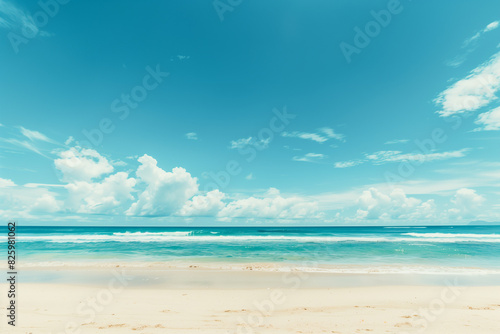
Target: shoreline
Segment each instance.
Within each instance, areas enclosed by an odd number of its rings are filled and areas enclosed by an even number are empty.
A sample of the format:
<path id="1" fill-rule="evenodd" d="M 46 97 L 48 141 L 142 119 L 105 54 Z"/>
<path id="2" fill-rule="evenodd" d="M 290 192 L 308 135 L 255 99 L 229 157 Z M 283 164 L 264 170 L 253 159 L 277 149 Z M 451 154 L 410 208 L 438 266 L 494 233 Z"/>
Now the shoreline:
<path id="1" fill-rule="evenodd" d="M 82 269 L 89 270 L 102 270 L 115 268 L 157 270 L 182 271 L 186 270 L 225 271 L 239 271 L 282 272 L 297 272 L 343 274 L 386 274 L 453 275 L 500 275 L 500 267 L 447 266 L 432 264 L 417 264 L 413 265 L 403 264 L 335 264 L 319 263 L 311 261 L 303 262 L 241 262 L 219 261 L 189 261 L 185 260 L 169 261 L 128 261 L 107 259 L 102 261 L 94 260 L 89 261 L 83 260 L 61 261 L 20 261 L 18 265 L 23 270 L 78 270 Z M 6 269 L 6 264 L 1 264 L 0 269 Z"/>
<path id="2" fill-rule="evenodd" d="M 70 268 L 66 267 L 29 269 L 20 267 L 19 273 L 24 283 L 68 284 L 88 286 L 96 286 L 100 284 L 104 284 L 114 277 L 121 276 L 129 278 L 129 286 L 152 288 L 185 289 L 202 289 L 206 288 L 223 289 L 275 288 L 285 286 L 290 282 L 297 282 L 297 288 L 304 289 L 321 289 L 353 287 L 402 286 L 408 285 L 423 286 L 446 286 L 451 285 L 472 287 L 493 286 L 498 286 L 500 281 L 500 274 L 428 273 L 424 274 L 414 273 L 363 273 L 311 272 L 296 270 L 280 271 L 211 269 L 201 268 L 154 269 L 145 267 L 112 266 L 114 267 L 86 267 Z"/>

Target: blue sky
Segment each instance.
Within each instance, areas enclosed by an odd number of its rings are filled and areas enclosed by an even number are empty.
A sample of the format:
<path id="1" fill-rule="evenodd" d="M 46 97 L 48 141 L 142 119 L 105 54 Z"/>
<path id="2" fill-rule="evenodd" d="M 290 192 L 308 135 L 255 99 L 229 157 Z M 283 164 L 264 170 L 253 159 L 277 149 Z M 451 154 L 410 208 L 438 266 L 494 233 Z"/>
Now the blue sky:
<path id="1" fill-rule="evenodd" d="M 227 224 L 386 225 L 467 223 L 474 221 L 500 222 L 500 102 L 500 21 L 498 1 L 457 2 L 389 1 L 220 1 L 80 2 L 0 1 L 0 216 L 30 224 L 127 224 L 140 225 Z"/>

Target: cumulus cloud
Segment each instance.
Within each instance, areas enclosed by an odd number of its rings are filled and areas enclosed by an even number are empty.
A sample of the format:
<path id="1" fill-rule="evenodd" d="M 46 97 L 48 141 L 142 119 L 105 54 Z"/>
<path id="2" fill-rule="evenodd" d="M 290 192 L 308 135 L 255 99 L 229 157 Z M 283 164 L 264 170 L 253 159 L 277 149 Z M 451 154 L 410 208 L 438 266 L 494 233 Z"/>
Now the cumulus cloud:
<path id="1" fill-rule="evenodd" d="M 357 201 L 358 209 L 356 215 L 358 219 L 428 219 L 435 214 L 435 205 L 433 200 L 429 200 L 423 203 L 419 199 L 412 197 L 407 197 L 402 189 L 395 189 L 389 193 L 380 192 L 377 188 L 372 187 L 361 194 Z"/>
<path id="2" fill-rule="evenodd" d="M 90 181 L 90 180 L 101 176 L 113 172 L 113 167 L 108 160 L 93 149 L 86 149 L 78 147 L 73 147 L 68 150 L 59 152 L 59 158 L 54 161 L 55 166 L 62 174 L 63 181 L 71 182 L 76 181 Z"/>
<path id="3" fill-rule="evenodd" d="M 479 125 L 481 126 L 473 131 L 480 131 L 482 130 L 487 131 L 496 130 L 500 130 L 500 107 L 498 107 L 490 111 L 480 114 L 479 113 L 477 120 L 474 122 Z"/>
<path id="4" fill-rule="evenodd" d="M 226 195 L 218 190 L 213 190 L 204 195 L 196 195 L 190 200 L 186 202 L 179 212 L 180 216 L 216 216 L 217 214 L 225 205 L 223 201 L 222 201 Z"/>
<path id="5" fill-rule="evenodd" d="M 102 213 L 113 214 L 122 213 L 125 204 L 134 199 L 132 195 L 136 181 L 134 178 L 129 178 L 127 173 L 123 172 L 119 172 L 107 177 L 101 182 L 80 181 L 75 181 L 64 186 L 68 191 L 69 195 L 67 201 L 67 208 L 74 212 L 83 213 Z"/>
<path id="6" fill-rule="evenodd" d="M 455 207 L 450 209 L 449 210 L 450 215 L 462 218 L 471 218 L 475 216 L 486 199 L 482 196 L 477 194 L 475 190 L 467 188 L 462 188 L 457 191 L 451 201 Z"/>
<path id="7" fill-rule="evenodd" d="M 58 200 L 51 194 L 46 193 L 37 198 L 34 203 L 30 210 L 35 213 L 53 213 L 61 210 L 62 205 L 62 201 Z"/>
<path id="8" fill-rule="evenodd" d="M 20 218 L 31 217 L 31 213 L 41 214 L 42 213 L 52 213 L 60 210 L 62 206 L 62 201 L 56 199 L 57 194 L 45 188 L 39 187 L 30 188 L 21 186 L 14 186 L 12 181 L 8 180 L 8 188 L 0 188 L 0 216 L 8 219 L 14 217 Z"/>
<path id="9" fill-rule="evenodd" d="M 285 198 L 281 196 L 279 190 L 271 187 L 262 198 L 252 196 L 248 198 L 235 200 L 229 203 L 219 212 L 218 216 L 228 218 L 275 218 L 292 219 L 313 217 L 317 215 L 317 203 L 313 201 L 309 201 L 300 197 L 291 197 Z"/>
<path id="10" fill-rule="evenodd" d="M 198 190 L 197 178 L 191 176 L 184 168 L 178 167 L 172 169 L 172 172 L 167 172 L 157 166 L 157 161 L 149 155 L 144 155 L 138 159 L 141 164 L 137 170 L 136 174 L 139 179 L 146 187 L 144 191 L 140 194 L 138 200 L 125 212 L 129 215 L 150 216 L 157 216 L 170 215 L 176 212 L 182 208 L 188 199 L 195 195 Z"/>
<path id="11" fill-rule="evenodd" d="M 6 179 L 0 178 L 0 188 L 3 188 L 16 186 L 16 185 L 12 180 L 8 179 Z"/>
<path id="12" fill-rule="evenodd" d="M 453 84 L 438 95 L 434 102 L 442 109 L 436 112 L 440 115 L 444 117 L 475 111 L 497 99 L 496 94 L 500 88 L 500 53 L 496 53 L 491 59 L 471 71 L 469 75 Z"/>

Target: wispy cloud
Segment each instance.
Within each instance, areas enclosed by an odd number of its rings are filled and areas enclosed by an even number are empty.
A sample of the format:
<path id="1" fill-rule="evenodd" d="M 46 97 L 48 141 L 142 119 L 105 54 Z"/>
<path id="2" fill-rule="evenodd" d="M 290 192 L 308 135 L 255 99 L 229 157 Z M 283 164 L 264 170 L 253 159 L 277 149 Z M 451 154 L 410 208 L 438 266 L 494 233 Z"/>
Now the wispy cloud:
<path id="1" fill-rule="evenodd" d="M 192 140 L 198 140 L 198 137 L 196 133 L 194 132 L 188 132 L 190 133 L 186 133 L 185 135 L 187 139 Z"/>
<path id="2" fill-rule="evenodd" d="M 391 140 L 384 143 L 387 145 L 396 144 L 400 144 L 407 143 L 411 140 L 407 139 L 397 139 L 395 140 Z"/>
<path id="3" fill-rule="evenodd" d="M 356 166 L 361 164 L 364 162 L 361 160 L 353 160 L 349 161 L 339 162 L 334 163 L 334 167 L 337 168 L 347 168 Z"/>
<path id="4" fill-rule="evenodd" d="M 51 139 L 45 135 L 40 132 L 32 130 L 27 129 L 21 126 L 19 128 L 20 134 L 29 140 L 22 140 L 14 138 L 0 138 L 1 141 L 8 143 L 15 146 L 29 150 L 47 158 L 49 157 L 43 153 L 39 146 L 38 142 L 44 142 L 56 145 L 61 145 L 56 141 Z"/>
<path id="5" fill-rule="evenodd" d="M 294 156 L 292 160 L 294 161 L 311 162 L 317 162 L 327 157 L 326 155 L 317 153 L 308 153 L 303 156 Z"/>
<path id="6" fill-rule="evenodd" d="M 243 148 L 247 146 L 254 146 L 262 148 L 267 148 L 270 142 L 270 139 L 263 139 L 259 140 L 255 138 L 251 137 L 247 137 L 249 138 L 243 138 L 231 141 L 230 144 L 230 148 L 233 149 L 239 149 Z"/>
<path id="7" fill-rule="evenodd" d="M 494 30 L 498 28 L 499 26 L 500 21 L 494 21 L 490 23 L 485 27 L 485 28 L 476 33 L 471 37 L 465 40 L 463 46 L 464 48 L 468 46 L 472 43 L 478 40 L 483 34 Z"/>
<path id="8" fill-rule="evenodd" d="M 498 28 L 500 21 L 493 21 L 484 28 L 478 32 L 477 32 L 471 37 L 467 39 L 463 42 L 462 49 L 466 49 L 463 53 L 446 62 L 446 66 L 457 67 L 464 63 L 469 55 L 476 50 L 478 40 L 486 33 L 494 30 Z"/>
<path id="9" fill-rule="evenodd" d="M 50 34 L 44 31 L 40 31 L 35 22 L 32 15 L 19 8 L 10 2 L 4 0 L 0 0 L 0 27 L 11 31 L 25 35 L 30 35 L 24 37 L 32 38 L 38 35 L 43 36 L 50 36 Z"/>
<path id="10" fill-rule="evenodd" d="M 18 147 L 24 148 L 36 153 L 47 158 L 49 158 L 44 154 L 31 142 L 25 141 L 21 141 L 16 139 L 8 138 L 10 139 L 4 138 L 0 138 L 0 140 Z"/>
<path id="11" fill-rule="evenodd" d="M 436 112 L 441 116 L 445 117 L 476 110 L 487 105 L 497 98 L 496 94 L 500 88 L 500 52 L 492 56 L 489 61 L 484 63 L 472 70 L 468 76 L 456 82 L 440 93 L 434 101 L 442 109 Z"/>
<path id="12" fill-rule="evenodd" d="M 403 153 L 400 151 L 378 151 L 371 154 L 366 154 L 364 159 L 346 161 L 342 162 L 337 162 L 334 164 L 335 168 L 346 168 L 356 166 L 368 162 L 374 165 L 379 165 L 387 163 L 391 163 L 409 161 L 414 161 L 420 163 L 433 161 L 464 157 L 470 149 L 466 148 L 464 149 L 445 152 L 417 153 Z"/>
<path id="13" fill-rule="evenodd" d="M 20 129 L 22 135 L 26 137 L 32 141 L 34 141 L 38 140 L 47 142 L 54 143 L 54 141 L 49 138 L 45 135 L 37 131 L 30 130 L 25 128 L 21 126 Z"/>
<path id="14" fill-rule="evenodd" d="M 316 132 L 312 132 L 312 133 L 296 131 L 290 132 L 283 132 L 280 134 L 284 137 L 298 138 L 302 139 L 311 140 L 320 143 L 326 142 L 330 139 L 335 139 L 340 141 L 344 141 L 345 136 L 342 134 L 335 133 L 333 129 L 326 127 L 320 129 Z"/>
<path id="15" fill-rule="evenodd" d="M 446 159 L 464 157 L 469 149 L 463 149 L 459 150 L 439 153 L 403 153 L 399 151 L 379 151 L 372 154 L 366 155 L 366 159 L 376 164 L 380 164 L 392 162 L 413 161 L 424 162 L 428 162 L 436 160 L 442 160 Z"/>
<path id="16" fill-rule="evenodd" d="M 490 111 L 480 114 L 475 122 L 476 124 L 480 125 L 480 127 L 473 130 L 476 131 L 483 131 L 500 130 L 500 107 L 498 107 Z"/>

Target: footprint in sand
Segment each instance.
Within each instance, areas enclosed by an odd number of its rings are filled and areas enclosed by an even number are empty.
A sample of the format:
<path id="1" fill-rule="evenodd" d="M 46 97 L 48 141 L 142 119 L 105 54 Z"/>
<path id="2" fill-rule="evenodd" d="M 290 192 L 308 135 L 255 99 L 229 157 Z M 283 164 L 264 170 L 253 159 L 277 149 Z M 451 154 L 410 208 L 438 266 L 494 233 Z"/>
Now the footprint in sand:
<path id="1" fill-rule="evenodd" d="M 408 322 L 403 322 L 405 323 L 399 323 L 394 326 L 396 327 L 412 327 L 412 324 Z"/>

